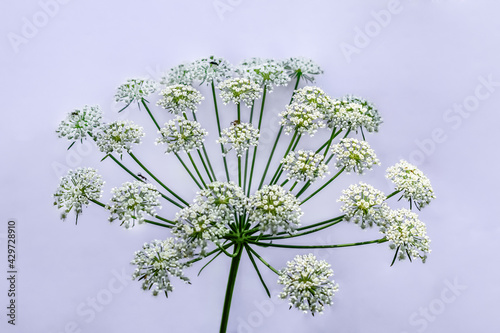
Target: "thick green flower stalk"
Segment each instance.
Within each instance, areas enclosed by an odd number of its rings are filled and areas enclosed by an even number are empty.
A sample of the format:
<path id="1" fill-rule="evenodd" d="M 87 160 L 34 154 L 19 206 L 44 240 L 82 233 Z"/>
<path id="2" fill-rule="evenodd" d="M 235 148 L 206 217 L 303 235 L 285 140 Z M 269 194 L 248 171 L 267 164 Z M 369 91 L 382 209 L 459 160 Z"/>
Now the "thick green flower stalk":
<path id="1" fill-rule="evenodd" d="M 365 99 L 351 95 L 332 98 L 321 88 L 311 85 L 323 71 L 314 61 L 306 58 L 290 58 L 283 60 L 251 58 L 234 67 L 225 59 L 212 56 L 172 67 L 158 83 L 151 80 L 131 79 L 119 87 L 115 97 L 124 107 L 145 108 L 144 122 L 152 122 L 158 133 L 151 133 L 161 153 L 173 154 L 199 191 L 193 198 L 183 198 L 177 190 L 188 185 L 177 175 L 168 175 L 163 180 L 155 174 L 155 170 L 168 169 L 163 160 L 143 161 L 139 158 L 148 147 L 143 143 L 144 127 L 129 121 L 104 122 L 99 106 L 88 106 L 71 111 L 56 131 L 59 137 L 69 139 L 71 146 L 86 139 L 94 142 L 105 159 L 132 178 L 120 186 L 112 188 L 109 203 L 100 202 L 105 182 L 93 167 L 71 170 L 62 179 L 53 197 L 63 219 L 73 212 L 78 219 L 85 205 L 96 204 L 109 212 L 109 221 L 117 221 L 127 229 L 139 228 L 146 224 L 162 229 L 162 239 L 152 240 L 136 252 L 132 262 L 136 269 L 132 276 L 154 295 L 171 293 L 178 281 L 189 283 L 189 268 L 201 263 L 200 272 L 217 258 L 229 258 L 230 265 L 219 332 L 226 332 L 230 326 L 229 315 L 238 277 L 244 283 L 248 276 L 237 277 L 241 260 L 249 259 L 265 292 L 270 298 L 267 275 L 261 273 L 261 268 L 270 269 L 283 289 L 278 297 L 287 300 L 290 307 L 313 315 L 326 312 L 340 286 L 332 280 L 333 272 L 329 264 L 311 254 L 293 256 L 284 268 L 277 269 L 265 259 L 265 253 L 275 248 L 303 250 L 352 247 L 388 243 L 391 250 L 388 261 L 421 259 L 424 263 L 431 251 L 425 225 L 411 209 L 426 207 L 435 197 L 429 179 L 413 165 L 403 160 L 387 169 L 387 178 L 395 184 L 393 192 L 387 195 L 362 181 L 345 188 L 339 199 L 339 214 L 322 221 L 310 221 L 302 209 L 303 205 L 314 205 L 314 199 L 335 181 L 353 172 L 361 176 L 381 163 L 366 140 L 365 133 L 378 133 L 382 119 L 376 107 Z M 354 227 L 378 229 L 381 238 L 341 244 L 314 244 L 294 243 L 295 238 L 319 232 L 328 232 L 339 223 L 350 223 Z M 280 118 L 280 127 L 269 155 L 258 154 L 259 140 L 269 94 L 277 89 L 288 90 L 291 100 L 276 113 Z M 196 116 L 212 106 L 218 134 L 210 137 Z M 391 209 L 398 196 L 409 200 L 409 208 Z M 228 160 L 237 162 L 237 181 L 230 179 Z M 212 161 L 223 161 L 225 177 L 215 172 Z M 317 142 L 309 137 L 324 131 L 327 141 Z M 222 123 L 221 112 L 233 114 L 231 123 Z M 196 87 L 207 84 L 211 96 L 204 96 Z M 158 100 L 150 106 L 148 99 L 158 92 Z M 256 174 L 256 164 L 262 164 L 263 173 Z M 155 118 L 162 117 L 163 127 Z M 293 89 L 286 87 L 292 81 Z M 131 171 L 140 168 L 141 173 Z"/>

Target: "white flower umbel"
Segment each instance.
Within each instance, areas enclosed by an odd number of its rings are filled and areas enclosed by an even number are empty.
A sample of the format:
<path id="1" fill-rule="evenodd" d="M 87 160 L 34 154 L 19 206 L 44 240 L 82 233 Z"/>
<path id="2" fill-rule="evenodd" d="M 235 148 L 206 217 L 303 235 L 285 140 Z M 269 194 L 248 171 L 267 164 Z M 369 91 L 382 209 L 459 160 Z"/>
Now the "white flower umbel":
<path id="1" fill-rule="evenodd" d="M 334 110 L 327 117 L 328 126 L 332 128 L 354 131 L 365 129 L 369 132 L 378 132 L 379 125 L 382 123 L 382 119 L 373 104 L 361 98 L 350 95 L 347 95 L 342 98 L 334 101 Z"/>
<path id="2" fill-rule="evenodd" d="M 200 81 L 200 85 L 201 84 L 205 83 L 211 86 L 212 82 L 216 85 L 225 80 L 230 78 L 233 72 L 232 65 L 226 60 L 222 58 L 218 58 L 211 55 L 210 57 L 197 60 L 192 63 L 194 79 Z"/>
<path id="3" fill-rule="evenodd" d="M 306 313 L 310 313 L 313 315 L 316 313 L 322 313 L 325 305 L 332 305 L 334 295 L 338 290 L 338 285 L 329 277 L 333 276 L 333 271 L 328 263 L 322 259 L 318 261 L 312 253 L 307 255 L 297 255 L 293 261 L 287 262 L 287 267 L 281 270 L 279 275 L 278 284 L 284 285 L 283 290 L 279 296 L 282 300 L 288 298 L 290 307 L 294 307 Z"/>
<path id="4" fill-rule="evenodd" d="M 344 168 L 348 172 L 353 171 L 361 175 L 366 170 L 372 169 L 373 165 L 381 164 L 380 163 L 374 152 L 366 141 L 362 141 L 352 138 L 344 138 L 346 139 L 341 139 L 339 143 L 332 146 L 331 151 L 336 157 L 337 160 L 336 165 L 339 169 Z"/>
<path id="5" fill-rule="evenodd" d="M 317 154 L 313 151 L 300 150 L 297 152 L 290 152 L 281 162 L 283 165 L 283 170 L 288 171 L 287 179 L 294 179 L 298 181 L 304 181 L 308 180 L 313 182 L 319 178 L 324 178 L 324 177 L 328 170 L 327 166 L 323 161 L 325 157 L 321 154 Z"/>
<path id="6" fill-rule="evenodd" d="M 323 114 L 315 107 L 302 103 L 294 102 L 287 106 L 285 110 L 278 115 L 282 118 L 280 123 L 284 128 L 286 133 L 296 131 L 301 134 L 306 132 L 312 137 L 318 129 L 323 127 L 326 125 L 323 121 Z"/>
<path id="7" fill-rule="evenodd" d="M 115 97 L 116 102 L 122 102 L 126 104 L 130 104 L 135 101 L 139 102 L 143 99 L 147 97 L 155 92 L 157 88 L 156 82 L 152 80 L 142 79 L 129 79 L 123 84 L 118 87 Z"/>
<path id="8" fill-rule="evenodd" d="M 82 213 L 82 206 L 89 204 L 90 200 L 96 200 L 100 198 L 102 194 L 102 188 L 104 184 L 100 176 L 94 168 L 79 168 L 75 170 L 69 170 L 66 176 L 61 177 L 60 183 L 54 195 L 54 205 L 56 205 L 58 209 L 62 209 L 61 217 L 64 221 L 70 211 L 75 210 L 77 220 L 78 219 L 78 215 Z"/>
<path id="9" fill-rule="evenodd" d="M 325 116 L 331 113 L 334 105 L 334 100 L 330 97 L 321 89 L 317 87 L 311 86 L 306 86 L 306 87 L 299 89 L 295 91 L 293 96 L 292 103 L 296 103 L 308 105 L 316 109 L 321 112 Z"/>
<path id="10" fill-rule="evenodd" d="M 266 87 L 267 91 L 271 92 L 275 86 L 286 86 L 290 79 L 290 77 L 281 63 L 270 59 L 253 58 L 243 62 L 239 67 L 237 71 L 244 77 L 246 77 L 259 84 Z"/>
<path id="11" fill-rule="evenodd" d="M 245 103 L 250 108 L 253 104 L 255 99 L 259 98 L 262 91 L 260 85 L 254 82 L 249 79 L 241 78 L 233 78 L 224 81 L 217 87 L 221 90 L 220 96 L 222 99 L 224 104 L 227 104 L 231 102 L 238 104 Z"/>
<path id="12" fill-rule="evenodd" d="M 183 269 L 190 266 L 188 263 L 182 262 L 182 257 L 177 248 L 177 244 L 173 238 L 169 238 L 165 240 L 154 240 L 150 243 L 145 243 L 140 251 L 135 252 L 134 258 L 130 263 L 137 266 L 132 276 L 133 281 L 134 279 L 142 280 L 142 286 L 143 290 L 151 290 L 154 296 L 163 291 L 168 298 L 168 292 L 174 289 L 171 283 L 171 276 L 177 277 L 186 283 L 189 283 L 189 279 L 183 275 Z"/>
<path id="13" fill-rule="evenodd" d="M 300 202 L 293 194 L 278 185 L 266 185 L 251 196 L 249 202 L 249 221 L 255 224 L 263 232 L 270 232 L 274 235 L 280 231 L 284 231 L 292 234 L 296 228 L 300 226 L 300 218 L 303 214 L 300 208 Z"/>
<path id="14" fill-rule="evenodd" d="M 301 78 L 305 80 L 310 82 L 314 82 L 316 75 L 320 75 L 324 72 L 317 63 L 312 60 L 308 58 L 300 57 L 294 57 L 286 59 L 283 63 L 284 67 L 286 70 L 289 76 L 293 79 L 300 75 Z"/>
<path id="15" fill-rule="evenodd" d="M 81 140 L 85 138 L 89 135 L 93 135 L 96 130 L 101 126 L 102 114 L 100 107 L 98 105 L 92 106 L 85 105 L 82 109 L 76 109 L 68 114 L 65 120 L 61 122 L 56 132 L 59 138 L 65 137 L 71 141 Z"/>
<path id="16" fill-rule="evenodd" d="M 161 107 L 174 114 L 178 114 L 190 110 L 196 112 L 198 106 L 204 98 L 200 92 L 191 86 L 187 85 L 179 84 L 169 86 L 162 90 L 160 94 L 163 98 L 158 101 L 157 105 Z"/>
<path id="17" fill-rule="evenodd" d="M 237 155 L 241 157 L 246 151 L 250 146 L 255 146 L 258 144 L 259 134 L 259 130 L 255 128 L 249 123 L 241 123 L 235 124 L 233 123 L 230 127 L 222 130 L 221 134 L 221 138 L 218 139 L 217 142 L 224 145 L 229 145 L 229 148 L 224 150 L 224 154 L 227 154 L 230 150 L 234 149 Z"/>
<path id="18" fill-rule="evenodd" d="M 141 138 L 145 135 L 142 127 L 137 125 L 130 121 L 115 121 L 101 126 L 100 132 L 97 133 L 96 138 L 96 143 L 100 150 L 106 154 L 110 154 L 114 152 L 121 155 L 124 151 L 131 152 L 132 144 L 141 144 Z"/>
<path id="19" fill-rule="evenodd" d="M 160 83 L 163 85 L 168 86 L 180 84 L 185 85 L 191 85 L 194 79 L 194 68 L 192 64 L 181 64 L 172 68 L 161 78 Z"/>
<path id="20" fill-rule="evenodd" d="M 205 202 L 200 204 L 193 204 L 183 209 L 177 213 L 175 220 L 176 224 L 171 231 L 176 237 L 185 243 L 181 251 L 184 255 L 190 256 L 194 255 L 196 250 L 200 250 L 200 255 L 205 256 L 209 242 L 219 243 L 219 240 L 231 230 L 226 227 L 227 216 L 220 211 L 215 205 Z"/>
<path id="21" fill-rule="evenodd" d="M 421 208 L 429 204 L 435 197 L 434 192 L 429 179 L 415 166 L 402 159 L 400 162 L 395 165 L 388 168 L 386 177 L 394 182 L 396 186 L 396 191 L 400 191 L 403 192 L 403 196 L 409 200 L 411 205 L 412 200 L 416 204 L 417 208 Z"/>
<path id="22" fill-rule="evenodd" d="M 224 182 L 216 181 L 208 184 L 208 189 L 204 189 L 198 192 L 194 200 L 195 204 L 201 205 L 203 204 L 207 204 L 213 207 L 215 212 L 216 211 L 220 212 L 217 215 L 227 223 L 231 222 L 234 218 L 234 213 L 242 214 L 248 203 L 248 199 L 245 195 L 242 188 L 237 185 L 233 182 Z"/>
<path id="23" fill-rule="evenodd" d="M 159 198 L 160 194 L 159 193 L 154 185 L 145 183 L 139 181 L 127 182 L 120 187 L 111 189 L 113 195 L 111 200 L 110 209 L 111 215 L 108 220 L 111 222 L 117 219 L 123 222 L 121 224 L 127 229 L 134 226 L 137 221 L 138 225 L 143 223 L 147 215 L 154 216 L 156 211 L 155 208 L 161 208 Z"/>
<path id="24" fill-rule="evenodd" d="M 390 210 L 387 204 L 385 203 L 386 197 L 384 193 L 374 188 L 370 185 L 361 182 L 358 184 L 353 184 L 343 191 L 343 195 L 337 200 L 344 203 L 340 210 L 345 214 L 344 221 L 351 221 L 358 225 L 363 229 L 374 224 L 382 227 L 385 224 Z"/>
<path id="25" fill-rule="evenodd" d="M 427 236 L 425 224 L 418 219 L 418 215 L 406 209 L 398 209 L 400 210 L 391 211 L 389 217 L 387 226 L 385 230 L 385 237 L 391 242 L 390 247 L 392 249 L 396 249 L 395 258 L 397 256 L 399 260 L 403 260 L 408 257 L 410 261 L 415 258 L 420 258 L 424 262 L 431 251 L 429 247 L 430 241 L 429 237 Z"/>
<path id="26" fill-rule="evenodd" d="M 194 149 L 198 149 L 202 146 L 205 136 L 208 135 L 207 131 L 203 129 L 199 123 L 195 121 L 190 121 L 179 116 L 165 124 L 164 127 L 160 129 L 159 133 L 161 136 L 156 140 L 155 144 L 167 144 L 166 153 L 184 151 L 188 152 Z"/>

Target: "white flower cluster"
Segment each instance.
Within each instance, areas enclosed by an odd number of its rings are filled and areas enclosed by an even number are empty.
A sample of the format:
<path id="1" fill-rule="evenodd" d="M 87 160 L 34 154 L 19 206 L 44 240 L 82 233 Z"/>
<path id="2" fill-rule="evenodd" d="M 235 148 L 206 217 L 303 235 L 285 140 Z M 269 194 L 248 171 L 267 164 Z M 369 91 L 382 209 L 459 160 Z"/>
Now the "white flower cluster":
<path id="1" fill-rule="evenodd" d="M 137 181 L 132 182 L 125 182 L 122 186 L 111 190 L 112 194 L 110 209 L 111 215 L 108 220 L 111 222 L 117 219 L 123 222 L 121 224 L 127 229 L 134 226 L 136 221 L 139 224 L 143 224 L 146 216 L 147 215 L 155 216 L 155 208 L 161 208 L 159 197 L 159 193 L 154 185 Z"/>
<path id="2" fill-rule="evenodd" d="M 415 166 L 402 159 L 400 162 L 393 166 L 388 168 L 386 177 L 394 182 L 396 186 L 396 190 L 403 192 L 404 197 L 414 202 L 417 206 L 417 208 L 421 208 L 429 204 L 435 197 L 434 192 L 429 179 Z"/>
<path id="3" fill-rule="evenodd" d="M 312 137 L 318 129 L 323 127 L 326 125 L 323 121 L 323 114 L 315 107 L 302 103 L 293 102 L 286 107 L 285 111 L 281 112 L 278 116 L 282 117 L 280 123 L 284 128 L 286 133 L 289 133 L 295 130 L 301 134 L 306 132 Z"/>
<path id="4" fill-rule="evenodd" d="M 155 141 L 156 144 L 167 144 L 166 154 L 172 152 L 176 153 L 182 150 L 188 152 L 193 149 L 197 149 L 201 147 L 204 141 L 204 137 L 208 134 L 206 130 L 204 130 L 198 122 L 187 120 L 179 116 L 174 119 L 167 122 L 158 133 L 162 136 Z"/>
<path id="5" fill-rule="evenodd" d="M 374 224 L 380 226 L 385 225 L 390 209 L 385 202 L 386 196 L 380 191 L 367 184 L 361 182 L 358 184 L 353 184 L 343 191 L 343 195 L 337 200 L 344 203 L 340 210 L 345 214 L 344 221 L 351 221 L 359 225 L 363 229 Z"/>
<path id="6" fill-rule="evenodd" d="M 237 185 L 233 182 L 225 182 L 215 181 L 207 185 L 209 189 L 204 189 L 198 192 L 194 200 L 195 204 L 201 205 L 206 204 L 212 206 L 217 213 L 217 219 L 221 219 L 228 223 L 232 221 L 234 217 L 234 213 L 241 214 L 243 213 L 246 207 L 248 199 L 245 195 L 242 188 Z"/>
<path id="7" fill-rule="evenodd" d="M 140 144 L 141 139 L 144 135 L 143 128 L 130 121 L 116 121 L 111 123 L 102 125 L 96 136 L 96 143 L 100 150 L 105 153 L 108 154 L 115 152 L 121 155 L 124 151 L 131 152 L 132 144 Z"/>
<path id="8" fill-rule="evenodd" d="M 202 82 L 199 84 L 206 83 L 210 86 L 213 82 L 216 86 L 221 82 L 231 77 L 233 72 L 232 65 L 226 60 L 222 58 L 218 58 L 210 55 L 210 57 L 197 60 L 192 63 L 193 76 L 195 80 Z"/>
<path id="9" fill-rule="evenodd" d="M 291 233 L 300 225 L 300 218 L 303 214 L 300 208 L 300 202 L 293 194 L 278 185 L 266 185 L 251 196 L 249 200 L 249 221 L 258 225 L 262 233 L 269 231 L 274 235 L 281 229 L 286 232 Z"/>
<path id="10" fill-rule="evenodd" d="M 222 99 L 224 104 L 228 104 L 230 102 L 237 104 L 241 104 L 243 101 L 250 108 L 254 102 L 254 100 L 259 98 L 262 88 L 258 84 L 254 82 L 249 79 L 243 78 L 233 78 L 223 81 L 218 87 L 221 91 L 220 96 Z"/>
<path id="11" fill-rule="evenodd" d="M 334 100 L 325 93 L 321 88 L 313 86 L 307 86 L 300 89 L 295 90 L 293 97 L 292 102 L 303 104 L 311 106 L 315 108 L 319 111 L 326 116 L 331 113 L 334 105 Z"/>
<path id="12" fill-rule="evenodd" d="M 184 85 L 191 85 L 194 79 L 194 73 L 192 64 L 180 64 L 170 69 L 167 74 L 166 74 L 161 78 L 160 83 L 167 86 L 175 85 L 179 84 Z"/>
<path id="13" fill-rule="evenodd" d="M 181 257 L 177 248 L 177 244 L 173 238 L 169 238 L 165 240 L 154 240 L 150 243 L 145 243 L 141 251 L 136 251 L 134 258 L 130 263 L 137 266 L 132 276 L 133 281 L 134 279 L 143 280 L 142 285 L 143 290 L 152 290 L 152 294 L 156 296 L 163 291 L 167 297 L 169 292 L 174 290 L 170 280 L 171 276 L 177 277 L 187 283 L 189 283 L 189 279 L 183 275 L 183 269 L 191 265 L 181 262 Z"/>
<path id="14" fill-rule="evenodd" d="M 313 315 L 316 313 L 322 313 L 325 305 L 333 305 L 333 295 L 338 291 L 338 285 L 329 277 L 333 276 L 333 271 L 328 263 L 323 260 L 318 261 L 312 253 L 307 255 L 297 255 L 293 261 L 287 262 L 287 267 L 281 270 L 279 275 L 278 284 L 284 285 L 283 290 L 279 296 L 282 300 L 288 298 L 290 307 L 294 307 L 306 313 L 310 313 Z"/>
<path id="15" fill-rule="evenodd" d="M 316 75 L 323 74 L 323 71 L 317 63 L 312 60 L 308 58 L 300 57 L 294 57 L 286 59 L 283 63 L 284 67 L 291 78 L 296 78 L 298 75 L 305 80 L 310 82 L 314 82 Z"/>
<path id="16" fill-rule="evenodd" d="M 396 254 L 400 260 L 404 260 L 407 256 L 410 260 L 413 258 L 420 258 L 424 262 L 431 251 L 429 246 L 430 240 L 426 232 L 426 225 L 418 219 L 418 215 L 406 209 L 400 209 L 391 212 L 388 219 L 388 224 L 385 233 L 386 238 L 391 241 L 390 248 L 392 249 L 396 249 Z"/>
<path id="17" fill-rule="evenodd" d="M 186 256 L 191 256 L 195 255 L 194 251 L 199 248 L 200 250 L 200 255 L 204 256 L 209 242 L 218 243 L 220 239 L 226 235 L 230 230 L 226 225 L 228 215 L 216 206 L 206 202 L 199 204 L 196 203 L 184 208 L 176 214 L 175 220 L 176 224 L 171 231 L 177 238 L 181 240 L 184 245 L 180 250 Z"/>
<path id="18" fill-rule="evenodd" d="M 348 172 L 354 171 L 361 175 L 366 170 L 372 169 L 372 166 L 380 163 L 374 151 L 366 141 L 362 141 L 352 138 L 344 138 L 346 139 L 341 139 L 339 143 L 332 146 L 331 151 L 336 157 L 337 160 L 336 165 L 339 169 L 344 168 Z"/>
<path id="19" fill-rule="evenodd" d="M 266 86 L 267 91 L 271 92 L 275 86 L 286 86 L 290 79 L 290 77 L 281 63 L 271 59 L 251 58 L 251 59 L 244 61 L 237 70 L 239 74 L 263 86 Z"/>
<path id="20" fill-rule="evenodd" d="M 225 145 L 230 145 L 230 149 L 225 149 L 224 154 L 227 154 L 233 148 L 236 152 L 237 156 L 242 156 L 250 146 L 254 146 L 258 145 L 258 140 L 260 135 L 258 129 L 253 128 L 252 124 L 248 123 L 239 123 L 237 124 L 233 124 L 228 128 L 223 129 L 221 133 L 221 137 L 216 141 L 219 143 Z"/>
<path id="21" fill-rule="evenodd" d="M 377 110 L 372 104 L 361 98 L 350 95 L 346 95 L 341 99 L 334 101 L 334 108 L 327 119 L 328 127 L 352 131 L 364 128 L 369 132 L 378 131 L 378 127 L 383 122 Z"/>
<path id="22" fill-rule="evenodd" d="M 76 109 L 68 114 L 65 120 L 61 122 L 56 132 L 59 138 L 65 137 L 71 141 L 86 138 L 88 134 L 92 135 L 96 129 L 100 127 L 102 118 L 102 112 L 99 106 L 90 106 L 86 105 L 80 110 Z"/>
<path id="23" fill-rule="evenodd" d="M 174 114 L 178 114 L 184 112 L 189 109 L 196 113 L 197 106 L 204 98 L 200 92 L 191 86 L 182 84 L 175 84 L 167 87 L 160 92 L 160 94 L 163 98 L 158 101 L 157 105 L 165 109 Z"/>
<path id="24" fill-rule="evenodd" d="M 90 200 L 96 200 L 100 198 L 102 194 L 102 188 L 104 184 L 100 176 L 94 168 L 78 168 L 75 170 L 69 170 L 66 176 L 61 177 L 60 183 L 54 195 L 54 205 L 56 205 L 58 209 L 64 209 L 60 217 L 64 220 L 69 212 L 74 209 L 77 216 L 82 212 L 82 206 L 89 204 Z"/>
<path id="25" fill-rule="evenodd" d="M 140 101 L 155 92 L 157 88 L 156 82 L 152 80 L 142 79 L 128 79 L 126 82 L 118 87 L 117 92 L 115 96 L 116 102 L 123 102 L 128 105 L 134 101 Z"/>
<path id="26" fill-rule="evenodd" d="M 323 161 L 325 157 L 321 154 L 317 154 L 313 151 L 300 150 L 297 152 L 291 151 L 281 162 L 283 165 L 283 170 L 288 171 L 287 179 L 295 179 L 299 181 L 304 181 L 308 180 L 313 182 L 319 178 L 324 178 L 324 177 L 328 170 L 327 166 Z"/>

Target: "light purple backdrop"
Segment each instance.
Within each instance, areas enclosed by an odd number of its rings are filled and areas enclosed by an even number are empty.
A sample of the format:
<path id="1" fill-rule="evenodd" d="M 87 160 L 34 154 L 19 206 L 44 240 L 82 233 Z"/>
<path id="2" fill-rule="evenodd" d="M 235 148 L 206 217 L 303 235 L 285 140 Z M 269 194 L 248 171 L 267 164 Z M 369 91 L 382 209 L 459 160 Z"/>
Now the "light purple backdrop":
<path id="1" fill-rule="evenodd" d="M 321 258 L 331 263 L 340 287 L 333 306 L 315 318 L 292 309 L 274 296 L 279 291 L 274 273 L 261 269 L 274 297 L 272 302 L 267 299 L 247 258 L 243 262 L 237 281 L 230 321 L 230 332 L 394 332 L 499 332 L 500 293 L 498 260 L 500 228 L 497 214 L 499 186 L 497 133 L 499 124 L 500 83 L 499 4 L 493 1 L 448 0 L 430 1 L 264 1 L 232 0 L 198 1 L 94 1 L 32 0 L 28 1 L 4 1 L 0 4 L 2 92 L 0 191 L 0 328 L 1 332 L 137 332 L 149 330 L 157 332 L 217 332 L 230 260 L 221 257 L 196 278 L 200 264 L 188 271 L 193 285 L 178 284 L 169 298 L 151 296 L 129 278 L 133 268 L 128 262 L 145 241 L 168 236 L 162 229 L 144 225 L 128 230 L 107 222 L 107 213 L 94 205 L 85 210 L 77 227 L 71 219 L 62 223 L 52 203 L 52 196 L 62 172 L 81 166 L 96 166 L 107 181 L 105 200 L 109 197 L 109 189 L 127 178 L 109 161 L 98 163 L 102 155 L 90 145 L 66 151 L 68 142 L 57 139 L 54 131 L 67 112 L 87 104 L 101 104 L 108 119 L 116 119 L 119 106 L 112 101 L 116 87 L 132 76 L 159 78 L 165 70 L 181 62 L 215 54 L 235 63 L 252 56 L 284 58 L 301 55 L 315 59 L 326 70 L 316 83 L 334 97 L 353 92 L 375 102 L 384 118 L 380 133 L 367 137 L 383 164 L 362 179 L 389 194 L 392 185 L 384 179 L 384 170 L 402 157 L 418 165 L 430 178 L 438 198 L 419 215 L 427 224 L 433 250 L 427 264 L 400 262 L 389 268 L 392 255 L 386 244 L 315 252 Z M 184 196 L 191 197 L 195 188 L 173 159 L 162 155 L 151 143 L 156 133 L 143 112 L 133 107 L 123 115 L 146 127 L 147 138 L 137 153 Z M 16 326 L 6 325 L 6 221 L 10 217 L 18 220 L 18 317 Z M 339 191 L 360 178 L 346 175 L 305 207 L 304 224 L 337 215 Z M 355 225 L 345 223 L 326 233 L 316 234 L 300 242 L 324 244 L 378 238 L 376 230 L 362 231 Z M 268 138 L 261 151 L 269 152 L 271 134 L 276 131 L 276 115 L 286 103 L 292 87 L 279 88 L 270 95 L 263 130 Z M 199 115 L 214 141 L 215 125 L 210 97 L 203 87 L 206 98 Z M 297 252 L 271 249 L 262 252 L 279 269 Z M 234 119 L 234 109 L 223 109 L 226 124 Z M 175 211 L 165 204 L 164 215 L 174 217 Z M 219 148 L 211 142 L 209 152 L 214 156 Z"/>

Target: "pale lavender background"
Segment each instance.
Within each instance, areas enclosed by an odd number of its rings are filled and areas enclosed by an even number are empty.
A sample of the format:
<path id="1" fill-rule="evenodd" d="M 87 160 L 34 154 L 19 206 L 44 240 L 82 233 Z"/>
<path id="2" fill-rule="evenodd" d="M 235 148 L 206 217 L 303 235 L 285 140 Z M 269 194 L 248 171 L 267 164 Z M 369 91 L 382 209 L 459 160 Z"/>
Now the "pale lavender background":
<path id="1" fill-rule="evenodd" d="M 342 42 L 353 45 L 358 29 L 377 28 L 371 11 L 387 10 L 389 1 L 253 1 L 243 0 L 197 1 L 70 1 L 61 5 L 45 23 L 41 4 L 31 1 L 3 1 L 0 6 L 1 42 L 2 117 L 0 122 L 1 148 L 0 309 L 6 309 L 5 221 L 12 217 L 18 220 L 19 246 L 18 325 L 14 328 L 6 324 L 5 310 L 0 310 L 1 332 L 134 332 L 152 330 L 159 332 L 218 332 L 229 260 L 221 257 L 198 278 L 199 265 L 188 271 L 193 283 L 189 286 L 178 283 L 169 300 L 142 292 L 139 283 L 127 280 L 133 268 L 128 262 L 144 242 L 168 235 L 162 230 L 149 225 L 127 230 L 106 221 L 107 213 L 94 206 L 86 209 L 77 227 L 71 219 L 62 223 L 51 199 L 60 175 L 54 166 L 97 166 L 107 181 L 107 191 L 127 178 L 109 161 L 99 163 L 101 156 L 96 148 L 66 151 L 67 142 L 57 139 L 53 132 L 66 113 L 85 104 L 101 104 L 108 119 L 116 119 L 118 107 L 112 100 L 116 87 L 129 77 L 146 76 L 157 78 L 166 68 L 213 53 L 236 63 L 248 56 L 283 57 L 303 55 L 315 59 L 326 70 L 316 83 L 333 96 L 354 92 L 375 102 L 385 120 L 380 133 L 368 137 L 383 163 L 363 179 L 388 193 L 392 186 L 384 178 L 384 169 L 404 157 L 417 163 L 431 179 L 438 198 L 419 215 L 427 223 L 433 251 L 427 264 L 400 262 L 389 268 L 393 253 L 384 245 L 316 252 L 331 263 L 340 287 L 333 306 L 315 318 L 289 309 L 285 302 L 269 303 L 246 257 L 243 263 L 237 281 L 230 321 L 231 332 L 434 332 L 499 332 L 500 297 L 498 260 L 500 228 L 498 218 L 498 144 L 500 89 L 498 83 L 467 117 L 446 113 L 455 104 L 472 102 L 481 76 L 500 83 L 499 8 L 496 1 L 402 1 L 396 14 L 348 59 L 341 51 Z M 182 175 L 175 161 L 162 155 L 150 144 L 155 134 L 144 113 L 133 108 L 124 115 L 144 125 L 149 133 L 145 145 L 136 152 L 188 198 L 195 187 Z M 352 175 L 343 178 L 305 208 L 304 224 L 337 215 L 339 191 L 359 179 Z M 346 224 L 301 242 L 310 243 L 348 242 L 378 237 L 374 230 L 362 232 L 357 226 Z M 22 28 L 35 17 L 41 26 L 15 51 L 8 39 L 9 33 L 22 34 Z M 280 112 L 290 93 L 291 87 L 270 94 L 267 114 Z M 262 252 L 276 267 L 282 267 L 296 252 L 270 249 Z M 214 138 L 214 124 L 209 94 L 199 114 Z M 273 272 L 261 269 L 273 292 L 279 291 Z M 445 139 L 429 144 L 434 130 L 441 129 Z M 97 296 L 104 304 L 95 311 L 87 303 Z M 263 127 L 269 133 L 276 129 L 270 116 Z M 234 117 L 234 109 L 227 109 L 224 120 L 228 124 Z M 165 204 L 164 215 L 172 217 L 176 211 Z M 227 11 L 217 13 L 216 4 L 226 4 Z M 419 312 L 430 307 L 428 320 Z M 463 286 L 454 293 L 449 284 Z M 261 151 L 270 151 L 268 142 Z M 124 272 L 126 279 L 115 279 Z M 218 147 L 211 144 L 212 155 Z M 427 142 L 422 149 L 417 142 Z"/>

